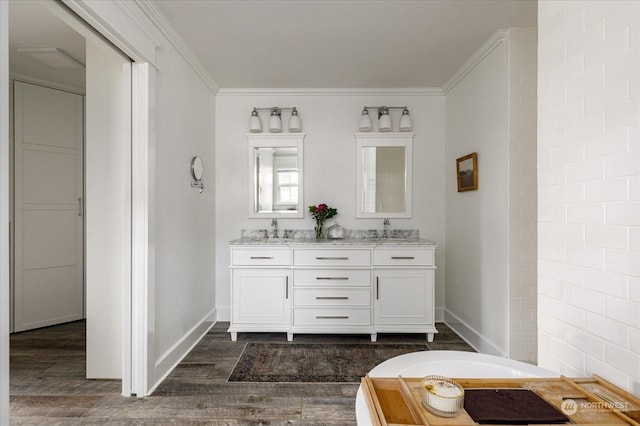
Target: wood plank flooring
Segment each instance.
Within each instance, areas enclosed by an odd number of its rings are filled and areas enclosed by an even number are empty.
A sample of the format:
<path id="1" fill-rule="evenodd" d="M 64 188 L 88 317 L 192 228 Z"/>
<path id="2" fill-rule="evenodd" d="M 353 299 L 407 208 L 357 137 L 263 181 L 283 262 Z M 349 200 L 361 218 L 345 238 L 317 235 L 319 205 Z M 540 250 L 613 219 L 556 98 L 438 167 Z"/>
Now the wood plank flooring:
<path id="1" fill-rule="evenodd" d="M 10 405 L 12 425 L 273 425 L 343 426 L 355 425 L 355 399 L 357 384 L 330 383 L 326 384 L 308 383 L 227 383 L 226 381 L 247 342 L 286 342 L 286 335 L 282 333 L 240 333 L 237 342 L 231 342 L 227 331 L 228 323 L 218 323 L 212 329 L 149 398 L 125 398 L 120 395 L 121 383 L 116 380 L 85 380 L 85 322 L 79 321 L 52 327 L 11 335 L 11 358 Z M 474 350 L 443 324 L 437 324 L 439 332 L 428 348 L 435 350 Z M 318 343 L 368 343 L 370 336 L 322 335 L 295 335 L 295 342 Z M 425 335 L 400 334 L 378 334 L 378 343 L 425 343 Z"/>

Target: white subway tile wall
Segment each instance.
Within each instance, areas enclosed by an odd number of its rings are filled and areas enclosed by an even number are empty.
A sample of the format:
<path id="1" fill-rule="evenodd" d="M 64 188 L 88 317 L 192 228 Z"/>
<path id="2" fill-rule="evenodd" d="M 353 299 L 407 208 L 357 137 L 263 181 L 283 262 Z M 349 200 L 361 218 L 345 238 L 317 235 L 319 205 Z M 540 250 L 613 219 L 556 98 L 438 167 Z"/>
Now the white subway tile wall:
<path id="1" fill-rule="evenodd" d="M 621 1 L 541 0 L 539 4 L 538 25 L 538 357 L 539 365 L 569 376 L 598 374 L 635 394 L 640 394 L 640 77 L 640 0 Z"/>
<path id="2" fill-rule="evenodd" d="M 536 281 L 537 244 L 536 240 L 537 204 L 535 195 L 537 183 L 534 177 L 536 173 L 536 164 L 531 159 L 536 150 L 536 101 L 537 95 L 535 65 L 536 61 L 537 33 L 534 28 L 518 28 L 509 30 L 509 117 L 510 213 L 509 298 L 509 358 L 537 363 L 537 318 Z"/>

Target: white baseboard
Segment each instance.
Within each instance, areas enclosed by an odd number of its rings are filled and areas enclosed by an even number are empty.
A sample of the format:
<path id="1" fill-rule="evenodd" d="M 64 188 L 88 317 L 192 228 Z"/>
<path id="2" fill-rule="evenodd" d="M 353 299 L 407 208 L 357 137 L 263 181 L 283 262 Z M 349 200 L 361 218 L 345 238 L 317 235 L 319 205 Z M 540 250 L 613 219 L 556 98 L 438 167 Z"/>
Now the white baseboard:
<path id="1" fill-rule="evenodd" d="M 445 324 L 460 336 L 464 340 L 478 352 L 505 357 L 508 355 L 505 352 L 500 350 L 494 343 L 487 339 L 480 333 L 451 312 L 445 309 L 444 312 L 444 320 Z"/>
<path id="2" fill-rule="evenodd" d="M 153 377 L 157 379 L 149 389 L 146 395 L 150 395 L 159 385 L 184 358 L 200 341 L 216 322 L 217 312 L 216 307 L 208 313 L 189 331 L 167 351 L 161 356 L 155 364 Z"/>

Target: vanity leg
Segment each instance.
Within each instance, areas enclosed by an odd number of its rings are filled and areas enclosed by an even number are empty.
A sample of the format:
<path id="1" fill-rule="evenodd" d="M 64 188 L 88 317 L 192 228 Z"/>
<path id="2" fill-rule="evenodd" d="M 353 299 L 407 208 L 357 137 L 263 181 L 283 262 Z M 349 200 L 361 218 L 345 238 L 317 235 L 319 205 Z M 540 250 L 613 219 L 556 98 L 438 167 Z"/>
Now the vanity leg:
<path id="1" fill-rule="evenodd" d="M 292 333 L 287 333 L 287 340 L 288 342 L 292 342 L 294 339 L 294 334 Z"/>
<path id="2" fill-rule="evenodd" d="M 374 342 L 374 344 L 377 340 L 377 333 L 371 333 L 371 342 Z"/>
<path id="3" fill-rule="evenodd" d="M 434 341 L 434 337 L 435 333 L 427 333 L 427 338 L 428 342 L 432 342 Z"/>
<path id="4" fill-rule="evenodd" d="M 230 333 L 231 335 L 231 341 L 237 341 L 237 332 L 232 332 Z"/>

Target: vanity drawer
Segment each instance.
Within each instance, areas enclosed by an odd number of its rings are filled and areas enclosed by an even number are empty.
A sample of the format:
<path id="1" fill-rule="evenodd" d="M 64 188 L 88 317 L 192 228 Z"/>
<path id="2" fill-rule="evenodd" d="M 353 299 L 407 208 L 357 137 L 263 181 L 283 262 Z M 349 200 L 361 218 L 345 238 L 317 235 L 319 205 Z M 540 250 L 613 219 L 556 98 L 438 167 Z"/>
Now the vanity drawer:
<path id="1" fill-rule="evenodd" d="M 367 249 L 312 249 L 308 250 L 302 249 L 294 249 L 294 266 L 339 266 L 371 266 L 371 251 Z"/>
<path id="2" fill-rule="evenodd" d="M 413 246 L 412 248 L 376 249 L 374 251 L 374 265 L 393 266 L 393 265 L 404 266 L 434 266 L 434 250 L 430 249 L 417 249 Z"/>
<path id="3" fill-rule="evenodd" d="M 287 248 L 233 248 L 231 251 L 231 266 L 289 266 L 291 263 L 291 251 Z"/>
<path id="4" fill-rule="evenodd" d="M 305 269 L 301 270 L 294 270 L 294 286 L 365 286 L 369 287 L 371 284 L 371 270 L 367 269 L 355 270 L 357 269 Z"/>
<path id="5" fill-rule="evenodd" d="M 371 312 L 369 307 L 363 308 L 337 308 L 294 308 L 294 325 L 315 325 L 336 326 L 371 325 Z"/>
<path id="6" fill-rule="evenodd" d="M 294 306 L 370 306 L 371 302 L 370 292 L 370 288 L 294 288 Z"/>

